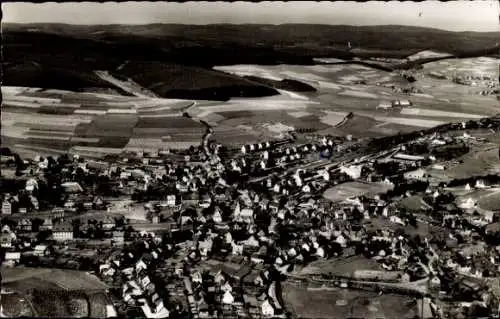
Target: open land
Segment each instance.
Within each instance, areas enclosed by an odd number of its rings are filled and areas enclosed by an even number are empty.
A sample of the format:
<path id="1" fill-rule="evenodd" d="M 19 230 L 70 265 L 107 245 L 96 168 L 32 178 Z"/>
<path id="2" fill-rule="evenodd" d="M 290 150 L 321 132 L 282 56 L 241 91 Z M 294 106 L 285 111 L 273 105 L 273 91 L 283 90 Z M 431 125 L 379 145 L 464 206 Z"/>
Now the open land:
<path id="1" fill-rule="evenodd" d="M 407 27 L 394 32 L 391 26 L 345 28 L 341 26 L 240 26 L 222 25 L 187 27 L 178 25 L 128 26 L 123 30 L 114 26 L 90 26 L 22 25 L 10 24 L 5 27 L 5 55 L 6 61 L 3 87 L 2 144 L 24 150 L 30 147 L 55 153 L 68 150 L 77 152 L 83 148 L 116 152 L 141 148 L 187 148 L 198 143 L 204 133 L 197 120 L 203 120 L 213 126 L 215 137 L 230 136 L 220 142 L 236 145 L 280 135 L 274 128 L 279 125 L 297 129 L 309 129 L 340 135 L 350 134 L 361 137 L 385 136 L 438 125 L 443 123 L 490 116 L 498 112 L 498 101 L 492 96 L 479 96 L 483 83 L 478 82 L 473 86 L 457 84 L 450 80 L 432 78 L 429 73 L 468 75 L 472 73 L 494 79 L 499 58 L 476 55 L 477 49 L 493 48 L 499 34 L 491 33 L 482 34 L 472 46 L 463 35 L 436 30 Z M 411 83 L 401 76 L 398 67 L 405 60 L 424 65 L 416 82 Z M 410 108 L 376 109 L 380 102 L 409 98 L 414 105 Z M 393 87 L 411 87 L 418 89 L 420 93 L 398 94 Z M 343 120 L 341 115 L 350 112 L 357 115 L 340 128 L 335 126 Z M 357 47 L 349 51 L 340 43 L 357 42 Z M 255 47 L 244 37 L 246 33 L 253 42 L 259 39 L 260 47 Z M 371 37 L 356 40 L 368 28 Z M 126 49 L 141 44 L 142 52 Z M 219 45 L 211 34 L 223 36 Z M 405 51 L 397 46 L 404 37 Z M 70 53 L 74 48 L 80 48 L 78 56 Z M 60 65 L 56 66 L 51 62 L 55 55 Z M 197 38 L 197 46 L 192 46 L 192 36 Z M 186 111 L 193 119 L 181 117 Z M 204 60 L 195 53 L 203 51 Z M 470 52 L 462 49 L 466 42 Z M 267 50 L 273 42 L 273 51 Z M 177 36 L 181 31 L 184 39 Z"/>
<path id="2" fill-rule="evenodd" d="M 308 265 L 297 272 L 298 275 L 322 275 L 320 274 L 331 275 L 344 276 L 348 277 L 352 275 L 352 271 L 356 269 L 359 270 L 380 270 L 380 265 L 376 262 L 372 260 L 362 257 L 354 256 L 356 257 L 341 258 L 323 261 L 316 261 L 312 262 Z"/>
<path id="3" fill-rule="evenodd" d="M 355 291 L 337 288 L 306 287 L 286 282 L 282 285 L 284 302 L 290 305 L 292 313 L 301 318 L 406 318 L 411 318 L 419 313 L 416 305 L 416 301 L 411 298 L 403 296 L 385 294 L 381 295 L 371 292 Z"/>
<path id="4" fill-rule="evenodd" d="M 326 190 L 323 196 L 329 200 L 334 202 L 343 201 L 352 198 L 363 196 L 367 196 L 374 195 L 378 193 L 383 193 L 393 188 L 390 184 L 376 183 L 368 183 L 352 182 L 348 182 L 333 187 Z"/>

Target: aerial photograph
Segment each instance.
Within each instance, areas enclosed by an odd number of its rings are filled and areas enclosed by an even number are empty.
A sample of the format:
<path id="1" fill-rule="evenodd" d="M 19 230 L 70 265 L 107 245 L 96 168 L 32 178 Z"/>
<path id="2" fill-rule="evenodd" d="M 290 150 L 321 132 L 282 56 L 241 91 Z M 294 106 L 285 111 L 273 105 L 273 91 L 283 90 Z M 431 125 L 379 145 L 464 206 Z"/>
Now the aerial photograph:
<path id="1" fill-rule="evenodd" d="M 2 3 L 2 35 L 0 186 L 0 318 L 193 318 L 371 319 L 500 318 L 500 1 L 481 1 L 257 2 L 144 2 Z"/>

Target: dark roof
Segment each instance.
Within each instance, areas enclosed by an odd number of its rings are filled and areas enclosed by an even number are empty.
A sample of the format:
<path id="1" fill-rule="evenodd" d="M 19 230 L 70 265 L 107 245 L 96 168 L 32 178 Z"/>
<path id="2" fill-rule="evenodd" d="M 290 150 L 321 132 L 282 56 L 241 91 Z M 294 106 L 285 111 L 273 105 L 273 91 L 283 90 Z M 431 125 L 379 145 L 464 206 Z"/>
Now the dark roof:
<path id="1" fill-rule="evenodd" d="M 66 232 L 73 231 L 73 228 L 71 224 L 67 223 L 58 223 L 60 224 L 55 224 L 53 227 L 53 232 Z"/>

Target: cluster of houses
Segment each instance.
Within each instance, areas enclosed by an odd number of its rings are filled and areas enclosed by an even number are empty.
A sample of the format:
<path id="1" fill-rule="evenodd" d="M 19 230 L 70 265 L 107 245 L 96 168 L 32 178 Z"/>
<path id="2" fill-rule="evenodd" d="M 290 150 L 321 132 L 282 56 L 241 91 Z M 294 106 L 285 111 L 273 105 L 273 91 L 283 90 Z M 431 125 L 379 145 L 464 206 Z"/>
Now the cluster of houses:
<path id="1" fill-rule="evenodd" d="M 29 213 L 13 212 L 12 204 L 16 202 L 31 202 L 30 210 L 35 212 L 45 205 L 37 195 L 43 190 L 46 177 L 29 178 L 21 191 L 13 190 L 2 202 L 2 214 L 9 218 L 21 216 L 12 227 L 5 226 L 0 237 L 2 246 L 10 252 L 8 261 L 14 264 L 19 261 L 15 245 L 20 235 L 51 230 L 53 241 L 70 243 L 99 229 L 109 234 L 122 255 L 110 258 L 99 266 L 98 273 L 103 280 L 120 288 L 121 303 L 128 309 L 139 307 L 147 318 L 165 318 L 186 309 L 195 317 L 211 318 L 219 314 L 232 318 L 249 312 L 257 316 L 274 318 L 285 314 L 276 294 L 276 281 L 315 260 L 362 255 L 377 261 L 384 272 L 354 272 L 348 276 L 357 280 L 409 282 L 425 278 L 440 292 L 446 284 L 442 269 L 449 269 L 462 276 L 479 278 L 497 275 L 498 250 L 475 245 L 480 239 L 500 232 L 494 216 L 487 219 L 464 213 L 475 206 L 472 200 L 455 205 L 442 187 L 430 186 L 424 165 L 439 161 L 438 153 L 413 152 L 416 143 L 433 150 L 474 139 L 468 134 L 454 139 L 442 133 L 421 137 L 390 150 L 334 165 L 307 166 L 315 160 L 343 155 L 352 141 L 321 137 L 310 143 L 297 145 L 282 141 L 243 146 L 240 153 L 227 158 L 220 154 L 207 154 L 199 161 L 188 159 L 175 162 L 159 160 L 160 164 L 149 161 L 139 164 L 109 164 L 98 161 L 87 162 L 79 157 L 62 166 L 62 179 L 56 187 L 60 186 L 63 204 L 51 210 L 49 216 L 35 223 Z M 148 239 L 126 237 L 123 229 L 109 213 L 130 212 L 129 202 L 118 199 L 113 205 L 108 199 L 115 190 L 123 197 L 143 202 L 149 222 L 172 238 L 169 242 L 154 234 Z M 324 190 L 353 180 L 363 185 L 386 185 L 377 191 L 361 191 L 346 195 L 342 201 L 334 201 L 323 198 Z M 418 193 L 423 194 L 422 204 L 431 212 L 424 212 L 430 220 L 416 221 L 415 213 L 422 219 L 422 210 L 413 213 L 399 208 L 399 201 Z M 445 236 L 441 241 L 429 235 L 417 240 L 404 231 L 409 227 L 418 228 L 417 223 L 428 223 L 438 227 Z M 58 163 L 39 158 L 36 167 L 45 172 Z M 187 305 L 171 302 L 175 294 L 187 296 Z M 102 213 L 92 220 L 79 214 L 88 210 Z M 43 243 L 33 246 L 33 254 L 46 254 Z M 468 189 L 486 187 L 485 182 L 478 181 Z M 421 182 L 426 186 L 420 190 L 415 188 L 415 182 Z M 162 277 L 168 267 L 172 267 L 172 274 Z M 167 267 L 168 259 L 177 260 L 176 264 Z M 139 244 L 140 249 L 131 252 L 130 247 Z M 174 250 L 185 257 L 175 259 Z M 39 200 L 37 209 L 32 198 Z M 437 254 L 444 249 L 450 254 Z"/>

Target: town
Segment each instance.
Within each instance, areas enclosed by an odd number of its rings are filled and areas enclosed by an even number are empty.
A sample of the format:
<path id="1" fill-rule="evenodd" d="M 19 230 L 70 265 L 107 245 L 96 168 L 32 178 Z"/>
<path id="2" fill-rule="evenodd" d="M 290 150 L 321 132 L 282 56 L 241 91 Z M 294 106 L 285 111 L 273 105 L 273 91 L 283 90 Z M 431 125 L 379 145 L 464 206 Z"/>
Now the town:
<path id="1" fill-rule="evenodd" d="M 395 313 L 393 318 L 459 318 L 497 316 L 500 309 L 499 265 L 500 261 L 500 218 L 497 205 L 487 203 L 500 199 L 500 176 L 493 166 L 500 167 L 498 140 L 500 118 L 494 117 L 444 125 L 412 133 L 374 139 L 317 135 L 311 132 L 290 132 L 286 138 L 247 145 L 225 146 L 212 139 L 209 128 L 200 146 L 184 150 L 165 150 L 108 155 L 103 158 L 85 158 L 76 154 L 23 158 L 6 147 L 1 150 L 1 197 L 2 299 L 9 297 L 9 276 L 29 276 L 30 271 L 43 277 L 43 269 L 58 270 L 52 274 L 71 290 L 76 272 L 85 274 L 85 289 L 103 291 L 106 297 L 92 306 L 81 306 L 73 313 L 68 310 L 62 316 L 153 318 L 303 318 L 315 311 L 317 317 L 338 317 L 339 310 L 354 302 L 347 297 L 348 292 L 371 296 L 365 305 L 356 306 L 359 315 L 347 312 L 345 317 L 372 317 L 388 304 L 404 304 L 405 313 Z M 26 309 L 2 301 L 2 314 L 8 317 L 27 316 L 55 316 L 51 309 Z M 321 305 L 317 296 L 333 294 L 344 296 Z M 306 306 L 300 299 L 307 299 L 311 304 Z"/>

